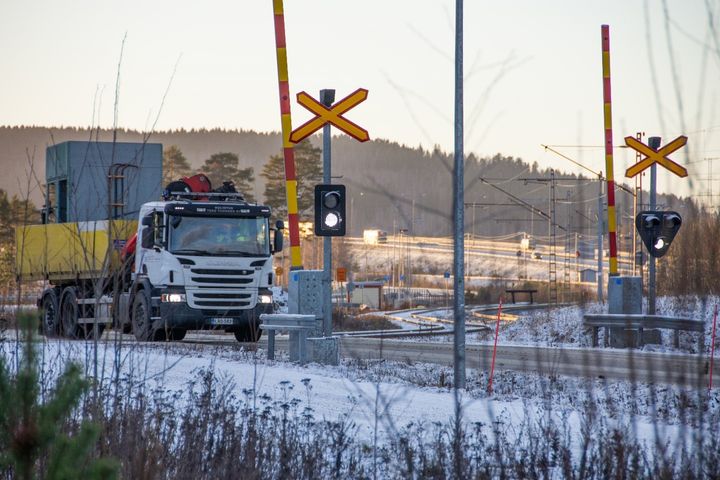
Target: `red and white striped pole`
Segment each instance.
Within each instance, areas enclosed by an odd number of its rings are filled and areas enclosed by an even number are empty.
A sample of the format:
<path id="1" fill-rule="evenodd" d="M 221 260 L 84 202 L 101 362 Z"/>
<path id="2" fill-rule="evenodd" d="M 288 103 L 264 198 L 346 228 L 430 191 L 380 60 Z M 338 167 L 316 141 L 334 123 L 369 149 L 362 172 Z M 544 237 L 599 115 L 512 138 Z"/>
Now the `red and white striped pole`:
<path id="1" fill-rule="evenodd" d="M 603 98 L 604 108 L 605 151 L 607 188 L 607 211 L 609 250 L 609 276 L 618 276 L 616 229 L 615 194 L 613 159 L 612 112 L 611 103 L 610 51 L 609 32 L 609 25 L 601 25 L 602 43 Z"/>
<path id="2" fill-rule="evenodd" d="M 488 393 L 492 395 L 492 389 L 494 370 L 497 344 L 499 332 L 500 318 L 501 320 L 502 304 L 503 298 L 504 297 L 500 296 L 499 303 L 495 335 L 493 353 L 492 357 L 491 368 L 488 387 Z"/>
<path id="3" fill-rule="evenodd" d="M 291 269 L 302 269 L 302 261 L 300 245 L 298 214 L 297 184 L 293 144 L 289 139 L 292 128 L 290 102 L 287 57 L 283 2 L 282 0 L 273 0 L 274 20 L 280 104 L 282 135 L 286 185 L 286 192 L 288 211 L 288 223 L 290 242 L 290 251 Z"/>

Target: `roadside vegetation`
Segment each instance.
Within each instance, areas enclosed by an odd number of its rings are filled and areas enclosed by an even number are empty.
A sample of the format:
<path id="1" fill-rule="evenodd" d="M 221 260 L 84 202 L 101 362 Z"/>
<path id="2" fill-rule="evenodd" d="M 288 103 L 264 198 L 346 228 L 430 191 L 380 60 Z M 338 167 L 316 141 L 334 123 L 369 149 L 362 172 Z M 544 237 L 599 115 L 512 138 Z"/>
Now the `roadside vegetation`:
<path id="1" fill-rule="evenodd" d="M 634 478 L 718 478 L 720 474 L 720 408 L 718 394 L 663 387 L 636 386 L 619 395 L 614 386 L 598 381 L 566 382 L 551 373 L 526 378 L 507 372 L 496 377 L 495 395 L 507 399 L 526 397 L 534 381 L 541 396 L 538 402 L 524 401 L 520 421 L 503 411 L 494 412 L 492 423 L 471 423 L 461 417 L 443 422 L 397 425 L 384 413 L 386 405 L 375 406 L 375 428 L 382 424 L 386 435 L 363 435 L 353 411 L 330 420 L 322 411 L 315 411 L 311 380 L 305 379 L 298 386 L 285 381 L 275 398 L 247 389 L 239 390 L 232 380 L 211 366 L 198 369 L 182 387 L 164 386 L 162 378 L 150 381 L 142 369 L 124 369 L 118 365 L 111 374 L 95 378 L 51 343 L 39 343 L 26 327 L 24 342 L 6 338 L 1 344 L 0 399 L 4 405 L 28 405 L 31 416 L 0 416 L 0 478 L 76 478 L 79 471 L 101 478 L 186 479 L 238 478 L 274 479 L 359 478 L 568 478 L 577 479 Z M 406 365 L 405 369 L 389 362 L 357 362 L 344 365 L 351 378 L 364 367 L 378 383 L 402 372 L 422 376 L 423 365 Z M 470 376 L 466 395 L 485 397 L 486 372 Z M 72 475 L 58 475 L 53 458 L 72 451 Z M 423 377 L 437 379 L 441 370 L 444 381 L 426 387 L 448 389 L 452 383 L 452 370 L 439 367 Z M 125 345 L 123 357 L 141 356 L 144 350 Z M 637 432 L 650 424 L 656 430 L 650 441 Z M 243 352 L 245 362 L 260 361 L 257 352 Z M 35 431 L 52 432 L 52 437 L 32 437 Z M 86 351 L 85 368 L 90 373 L 91 351 Z M 30 391 L 16 398 L 6 392 Z"/>
<path id="2" fill-rule="evenodd" d="M 383 314 L 351 314 L 347 312 L 335 309 L 333 312 L 333 331 L 339 332 L 350 331 L 392 330 L 399 328 Z"/>

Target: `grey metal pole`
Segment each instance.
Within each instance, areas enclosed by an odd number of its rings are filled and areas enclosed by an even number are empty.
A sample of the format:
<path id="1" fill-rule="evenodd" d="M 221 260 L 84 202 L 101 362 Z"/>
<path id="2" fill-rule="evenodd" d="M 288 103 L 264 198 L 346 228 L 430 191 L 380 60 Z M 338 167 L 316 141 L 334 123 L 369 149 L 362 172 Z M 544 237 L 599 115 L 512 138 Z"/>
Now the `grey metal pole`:
<path id="1" fill-rule="evenodd" d="M 653 316 L 656 312 L 656 259 L 650 255 L 649 258 L 648 298 L 648 314 Z M 657 205 L 656 191 L 657 173 L 657 166 L 654 162 L 651 166 L 650 177 L 650 203 L 649 207 L 651 211 L 656 209 Z M 658 151 L 661 141 L 661 137 L 648 137 L 648 146 Z"/>
<path id="2" fill-rule="evenodd" d="M 455 98 L 454 131 L 454 179 L 453 192 L 454 236 L 454 296 L 453 303 L 454 325 L 454 367 L 455 389 L 465 388 L 466 384 L 465 308 L 464 285 L 464 152 L 463 137 L 464 133 L 463 112 L 463 0 L 456 0 L 455 45 Z"/>
<path id="3" fill-rule="evenodd" d="M 648 314 L 653 315 L 656 313 L 656 260 L 654 256 L 649 256 L 649 267 L 648 290 Z M 650 210 L 656 210 L 656 164 L 651 165 L 650 205 Z"/>
<path id="4" fill-rule="evenodd" d="M 325 294 L 323 300 L 323 335 L 327 337 L 332 335 L 332 237 L 326 236 L 323 243 L 323 277 L 326 284 Z M 327 184 L 331 184 L 331 126 L 327 122 L 323 127 L 323 183 Z M 335 89 L 324 89 L 320 91 L 320 102 L 328 108 L 334 103 Z"/>
<path id="5" fill-rule="evenodd" d="M 602 199 L 603 195 L 603 185 L 602 176 L 600 176 L 598 180 L 599 188 L 598 196 L 597 231 L 597 290 L 598 302 L 602 303 L 604 301 L 603 296 L 603 219 L 603 203 Z"/>

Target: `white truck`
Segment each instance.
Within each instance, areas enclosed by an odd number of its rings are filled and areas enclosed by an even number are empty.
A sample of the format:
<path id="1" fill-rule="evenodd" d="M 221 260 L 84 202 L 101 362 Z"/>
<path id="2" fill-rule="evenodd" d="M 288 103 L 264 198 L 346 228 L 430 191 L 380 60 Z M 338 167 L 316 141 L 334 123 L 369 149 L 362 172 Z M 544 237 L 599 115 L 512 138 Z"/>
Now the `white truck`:
<path id="1" fill-rule="evenodd" d="M 60 335 L 72 338 L 87 338 L 101 334 L 104 328 L 111 325 L 135 335 L 139 341 L 182 340 L 188 330 L 219 329 L 233 333 L 239 342 L 256 341 L 260 338 L 259 314 L 273 312 L 272 288 L 274 281 L 272 255 L 283 250 L 282 221 L 270 227 L 270 207 L 248 203 L 228 184 L 213 193 L 204 174 L 171 183 L 163 194 L 164 199 L 138 203 L 138 211 L 126 213 L 112 209 L 118 205 L 128 206 L 127 195 L 120 201 L 114 188 L 121 165 L 133 165 L 127 161 L 123 163 L 110 162 L 108 169 L 107 219 L 85 219 L 79 207 L 71 207 L 68 200 L 83 195 L 82 177 L 91 175 L 84 169 L 74 174 L 68 166 L 61 180 L 48 177 L 48 186 L 56 197 L 45 204 L 44 224 L 21 227 L 16 230 L 17 252 L 16 271 L 21 280 L 46 280 L 49 284 L 37 301 L 42 313 L 41 330 L 47 335 Z M 134 169 L 139 176 L 150 162 L 145 157 Z M 87 195 L 101 197 L 94 201 L 104 204 L 105 194 L 96 195 L 90 191 Z M 145 193 L 158 198 L 160 191 Z M 64 165 L 73 164 L 66 157 Z M 136 203 L 144 196 L 136 195 Z"/>

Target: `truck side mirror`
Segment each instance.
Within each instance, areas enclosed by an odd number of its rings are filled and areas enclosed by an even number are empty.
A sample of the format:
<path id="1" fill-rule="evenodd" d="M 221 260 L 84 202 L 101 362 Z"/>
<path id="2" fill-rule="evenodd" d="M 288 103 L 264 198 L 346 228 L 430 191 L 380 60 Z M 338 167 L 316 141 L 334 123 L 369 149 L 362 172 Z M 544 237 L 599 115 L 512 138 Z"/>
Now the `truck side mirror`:
<path id="1" fill-rule="evenodd" d="M 283 247 L 283 234 L 284 224 L 282 220 L 278 220 L 276 223 L 276 228 L 274 234 L 273 253 L 282 251 Z"/>
<path id="2" fill-rule="evenodd" d="M 141 222 L 141 225 L 145 227 L 148 227 L 153 225 L 153 218 L 152 214 L 151 214 L 144 216 Z"/>

